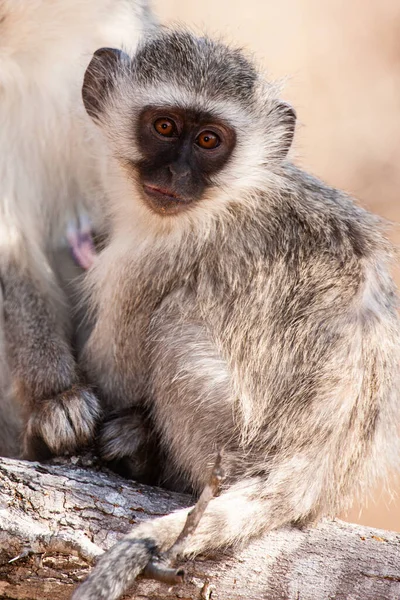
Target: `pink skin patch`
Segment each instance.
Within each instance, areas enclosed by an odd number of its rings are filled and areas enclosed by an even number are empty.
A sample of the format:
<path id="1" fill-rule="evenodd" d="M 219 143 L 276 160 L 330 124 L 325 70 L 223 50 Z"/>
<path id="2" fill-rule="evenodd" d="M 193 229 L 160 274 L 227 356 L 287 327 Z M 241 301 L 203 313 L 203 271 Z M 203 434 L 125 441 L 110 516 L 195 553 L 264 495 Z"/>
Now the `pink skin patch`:
<path id="1" fill-rule="evenodd" d="M 82 215 L 77 219 L 71 220 L 68 225 L 66 236 L 73 258 L 78 265 L 85 270 L 89 269 L 94 263 L 96 259 L 96 252 L 93 240 L 90 220 L 86 215 Z"/>

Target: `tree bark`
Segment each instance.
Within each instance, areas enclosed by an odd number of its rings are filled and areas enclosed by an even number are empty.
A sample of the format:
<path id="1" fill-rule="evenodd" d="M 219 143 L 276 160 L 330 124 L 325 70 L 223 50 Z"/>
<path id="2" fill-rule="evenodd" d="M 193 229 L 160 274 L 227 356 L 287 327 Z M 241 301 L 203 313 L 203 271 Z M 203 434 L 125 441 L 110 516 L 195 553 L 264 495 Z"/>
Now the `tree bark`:
<path id="1" fill-rule="evenodd" d="M 129 482 L 104 470 L 68 464 L 41 464 L 0 458 L 0 599 L 19 600 L 68 600 L 78 581 L 85 577 L 94 558 L 113 544 L 136 523 L 148 518 L 159 516 L 191 503 L 189 497 Z M 279 600 L 398 600 L 400 596 L 400 534 L 353 525 L 338 521 L 324 521 L 315 528 L 304 530 L 288 528 L 272 532 L 252 542 L 244 549 L 235 552 L 227 551 L 214 556 L 200 557 L 184 564 L 187 575 L 185 584 L 172 587 L 150 580 L 140 579 L 127 597 L 131 600 L 208 600 Z"/>

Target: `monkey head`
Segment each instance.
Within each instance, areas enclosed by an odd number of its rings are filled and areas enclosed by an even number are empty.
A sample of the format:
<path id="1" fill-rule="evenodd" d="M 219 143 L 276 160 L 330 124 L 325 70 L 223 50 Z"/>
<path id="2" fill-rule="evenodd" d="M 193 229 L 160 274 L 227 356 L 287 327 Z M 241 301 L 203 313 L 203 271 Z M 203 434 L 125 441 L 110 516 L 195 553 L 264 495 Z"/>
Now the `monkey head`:
<path id="1" fill-rule="evenodd" d="M 294 109 L 277 98 L 275 87 L 265 81 L 242 52 L 205 37 L 198 38 L 187 32 L 164 30 L 144 41 L 133 58 L 118 50 L 103 48 L 95 53 L 85 75 L 83 87 L 83 100 L 88 113 L 100 127 L 108 139 L 111 163 L 116 161 L 134 186 L 132 197 L 153 214 L 166 218 L 205 206 L 211 215 L 214 205 L 234 199 L 235 191 L 256 188 L 261 184 L 264 190 L 268 167 L 273 171 L 286 156 L 293 138 L 296 118 Z M 114 198 L 122 195 L 114 189 Z"/>

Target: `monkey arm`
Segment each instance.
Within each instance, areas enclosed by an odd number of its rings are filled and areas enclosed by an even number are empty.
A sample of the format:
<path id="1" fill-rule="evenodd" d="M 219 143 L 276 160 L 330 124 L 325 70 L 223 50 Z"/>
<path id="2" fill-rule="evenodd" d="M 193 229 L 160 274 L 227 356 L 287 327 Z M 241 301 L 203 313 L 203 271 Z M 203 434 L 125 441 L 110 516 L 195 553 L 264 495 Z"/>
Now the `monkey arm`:
<path id="1" fill-rule="evenodd" d="M 148 324 L 150 311 L 148 307 L 138 304 L 137 297 L 141 292 L 141 283 L 136 284 L 134 291 L 127 285 L 121 285 L 121 281 L 129 281 L 130 271 L 130 264 L 116 253 L 111 244 L 101 254 L 101 261 L 95 263 L 85 280 L 86 292 L 94 324 L 88 340 L 82 352 L 82 364 L 89 380 L 93 382 L 98 390 L 103 404 L 107 411 L 112 412 L 126 409 L 142 402 L 145 386 L 146 354 L 144 346 L 144 333 Z M 114 261 L 118 264 L 117 270 Z"/>
<path id="2" fill-rule="evenodd" d="M 24 451 L 26 456 L 32 458 L 44 457 L 50 453 L 59 453 L 74 450 L 78 444 L 83 444 L 89 440 L 99 415 L 98 402 L 87 386 L 82 385 L 69 344 L 69 334 L 66 324 L 66 307 L 46 258 L 42 254 L 42 261 L 36 265 L 30 256 L 25 269 L 10 259 L 1 268 L 1 282 L 3 294 L 4 334 L 7 355 L 15 394 L 22 405 L 22 412 L 26 422 L 25 430 Z"/>

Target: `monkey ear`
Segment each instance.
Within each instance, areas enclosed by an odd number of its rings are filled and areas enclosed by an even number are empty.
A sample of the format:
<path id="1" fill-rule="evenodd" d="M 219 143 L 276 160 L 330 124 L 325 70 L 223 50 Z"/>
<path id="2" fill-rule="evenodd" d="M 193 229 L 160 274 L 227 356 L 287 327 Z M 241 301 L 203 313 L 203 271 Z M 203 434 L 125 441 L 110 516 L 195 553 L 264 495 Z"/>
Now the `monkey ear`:
<path id="1" fill-rule="evenodd" d="M 273 109 L 273 113 L 275 118 L 275 126 L 278 133 L 279 131 L 279 147 L 277 150 L 278 158 L 283 159 L 286 157 L 292 144 L 294 136 L 297 116 L 293 107 L 289 104 L 282 101 L 277 101 Z"/>
<path id="2" fill-rule="evenodd" d="M 84 105 L 88 114 L 95 120 L 100 120 L 101 115 L 104 111 L 106 101 L 114 87 L 116 79 L 116 75 L 123 64 L 129 64 L 130 60 L 128 56 L 120 50 L 109 48 L 101 48 L 95 52 L 85 72 L 82 90 L 82 96 Z"/>

